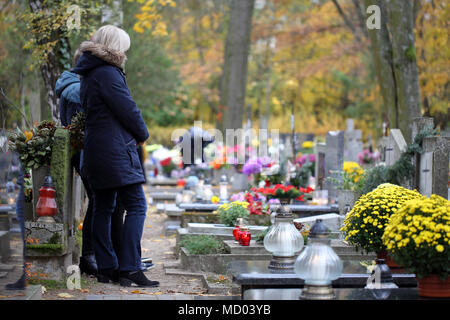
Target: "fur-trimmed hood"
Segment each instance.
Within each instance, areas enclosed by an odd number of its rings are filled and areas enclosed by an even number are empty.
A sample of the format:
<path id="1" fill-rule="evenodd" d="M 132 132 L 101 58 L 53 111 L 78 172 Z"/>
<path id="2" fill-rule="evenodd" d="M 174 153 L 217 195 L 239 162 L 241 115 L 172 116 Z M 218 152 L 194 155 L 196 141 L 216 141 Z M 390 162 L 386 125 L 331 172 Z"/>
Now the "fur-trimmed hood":
<path id="1" fill-rule="evenodd" d="M 123 67 L 127 59 L 125 53 L 107 48 L 107 47 L 101 44 L 90 41 L 83 41 L 80 46 L 80 52 L 91 52 L 91 54 L 97 57 L 110 64 L 120 68 L 124 68 Z"/>

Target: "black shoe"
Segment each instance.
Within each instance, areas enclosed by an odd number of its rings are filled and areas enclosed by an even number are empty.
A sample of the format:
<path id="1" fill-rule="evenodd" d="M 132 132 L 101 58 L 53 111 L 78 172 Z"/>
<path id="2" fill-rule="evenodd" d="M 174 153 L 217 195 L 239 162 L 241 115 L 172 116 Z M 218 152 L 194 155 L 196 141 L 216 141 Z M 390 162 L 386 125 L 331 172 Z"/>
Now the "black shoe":
<path id="1" fill-rule="evenodd" d="M 102 269 L 98 270 L 98 272 L 96 276 L 99 283 L 109 283 L 110 281 L 114 283 L 120 282 L 119 281 L 119 269 L 115 269 L 109 268 L 111 269 Z"/>
<path id="2" fill-rule="evenodd" d="M 87 256 L 81 256 L 80 258 L 80 262 L 79 266 L 81 274 L 86 273 L 84 274 L 96 276 L 98 272 L 97 266 L 94 255 L 89 255 Z"/>
<path id="3" fill-rule="evenodd" d="M 26 286 L 26 282 L 25 280 L 26 278 L 24 273 L 19 280 L 14 283 L 10 284 L 8 284 L 4 287 L 8 290 L 25 290 Z"/>
<path id="4" fill-rule="evenodd" d="M 160 283 L 156 281 L 152 281 L 148 279 L 147 278 L 141 270 L 137 270 L 139 271 L 121 272 L 120 275 L 120 282 L 121 286 L 127 287 L 131 287 L 133 283 L 140 287 L 158 287 Z"/>
<path id="5" fill-rule="evenodd" d="M 152 269 L 156 266 L 152 263 L 143 262 L 142 264 L 141 262 L 141 270 L 144 272 L 148 270 Z"/>

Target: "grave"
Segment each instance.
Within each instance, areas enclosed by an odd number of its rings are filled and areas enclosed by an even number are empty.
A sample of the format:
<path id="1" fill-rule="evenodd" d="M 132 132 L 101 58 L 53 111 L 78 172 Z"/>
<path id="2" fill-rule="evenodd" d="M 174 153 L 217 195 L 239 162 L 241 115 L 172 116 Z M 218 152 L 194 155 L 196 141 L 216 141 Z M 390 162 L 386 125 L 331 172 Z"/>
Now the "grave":
<path id="1" fill-rule="evenodd" d="M 450 138 L 446 137 L 440 137 L 427 137 L 423 139 L 422 148 L 424 153 L 420 155 L 419 166 L 420 170 L 419 177 L 419 192 L 428 197 L 432 194 L 436 194 L 448 199 L 448 186 L 449 164 L 450 142 Z"/>
<path id="2" fill-rule="evenodd" d="M 402 153 L 406 150 L 407 145 L 405 140 L 400 130 L 401 129 L 391 129 L 390 132 L 385 149 L 385 162 L 386 166 L 391 166 L 400 158 Z"/>
<path id="3" fill-rule="evenodd" d="M 335 203 L 337 196 L 337 190 L 335 185 L 330 181 L 325 178 L 329 177 L 333 177 L 340 180 L 340 176 L 338 173 L 334 173 L 331 171 L 335 171 L 339 172 L 343 170 L 344 152 L 344 131 L 329 131 L 326 137 L 325 164 L 325 175 L 323 183 L 323 189 L 328 190 L 328 194 L 330 203 Z"/>
<path id="4" fill-rule="evenodd" d="M 176 205 L 172 204 L 168 204 L 166 205 L 165 206 L 165 213 L 167 216 L 167 218 L 164 224 L 165 235 L 176 234 L 176 230 L 180 228 L 181 226 L 181 217 L 184 212 L 184 210 L 177 207 Z"/>
<path id="5" fill-rule="evenodd" d="M 147 178 L 147 184 L 153 186 L 176 186 L 178 181 L 178 179 L 165 177 L 163 176 L 158 175 L 157 177 L 153 177 Z"/>
<path id="6" fill-rule="evenodd" d="M 302 289 L 304 286 L 304 280 L 299 277 L 294 271 L 287 273 L 286 271 L 280 272 L 275 271 L 268 268 L 270 261 L 240 261 L 236 260 L 229 263 L 227 271 L 232 277 L 234 282 L 241 286 L 241 297 L 245 297 L 246 291 L 254 289 L 287 289 L 291 288 Z M 370 272 L 360 261 L 348 260 L 343 260 L 343 271 L 340 277 L 332 282 L 332 288 L 363 288 L 367 285 L 367 280 L 370 276 Z M 393 281 L 399 288 L 417 288 L 416 274 L 392 273 Z"/>
<path id="7" fill-rule="evenodd" d="M 181 228 L 177 229 L 177 246 L 184 237 L 188 235 L 211 235 L 216 237 L 222 240 L 230 240 L 234 239 L 232 232 L 235 227 L 229 227 L 222 224 L 196 223 L 188 223 L 187 228 Z M 260 226 L 250 225 L 249 228 L 253 237 L 263 232 L 267 229 L 267 226 Z"/>
<path id="8" fill-rule="evenodd" d="M 345 132 L 344 153 L 344 157 L 345 161 L 349 161 L 358 162 L 358 154 L 363 151 L 362 134 L 361 130 L 354 129 L 354 119 L 347 119 L 347 128 Z"/>
<path id="9" fill-rule="evenodd" d="M 418 294 L 418 290 L 415 288 L 406 288 L 390 289 L 386 290 L 382 289 L 367 289 L 363 288 L 341 289 L 333 289 L 335 296 L 335 300 L 419 300 L 423 299 Z M 270 288 L 272 289 L 250 289 L 245 291 L 242 300 L 301 300 L 302 289 L 291 288 L 285 289 L 278 288 L 278 289 Z"/>
<path id="10" fill-rule="evenodd" d="M 315 169 L 316 190 L 324 190 L 323 185 L 325 177 L 325 160 L 326 144 L 324 143 L 316 143 L 314 152 L 316 160 Z"/>
<path id="11" fill-rule="evenodd" d="M 323 205 L 298 204 L 290 204 L 288 206 L 293 215 L 299 218 L 306 217 L 315 216 L 330 213 L 339 213 L 339 207 L 337 204 Z M 269 210 L 273 211 L 277 205 L 271 205 Z"/>
<path id="12" fill-rule="evenodd" d="M 56 201 L 58 208 L 56 216 L 54 218 L 55 222 L 25 221 L 25 239 L 27 239 L 27 259 L 31 264 L 30 272 L 35 272 L 38 274 L 46 274 L 47 279 L 58 280 L 62 280 L 65 276 L 68 265 L 78 264 L 79 249 L 76 245 L 75 240 L 75 221 L 79 214 L 75 215 L 73 203 L 74 193 L 78 199 L 81 193 L 73 192 L 73 169 L 71 165 L 71 157 L 70 139 L 68 130 L 61 128 L 57 128 L 55 132 L 53 149 L 50 168 L 50 174 L 53 180 L 56 191 Z"/>
<path id="13" fill-rule="evenodd" d="M 413 142 L 418 133 L 427 128 L 434 128 L 434 119 L 432 118 L 420 117 L 413 119 L 412 128 L 412 140 Z M 412 188 L 417 189 L 415 190 L 420 190 L 420 161 L 421 155 L 417 152 L 415 156 L 412 160 L 412 163 L 415 169 L 414 178 L 412 182 Z"/>
<path id="14" fill-rule="evenodd" d="M 150 192 L 149 195 L 150 200 L 149 198 L 150 203 L 157 203 L 155 204 L 162 203 L 174 203 L 179 192 L 170 192 L 162 191 L 160 192 Z"/>

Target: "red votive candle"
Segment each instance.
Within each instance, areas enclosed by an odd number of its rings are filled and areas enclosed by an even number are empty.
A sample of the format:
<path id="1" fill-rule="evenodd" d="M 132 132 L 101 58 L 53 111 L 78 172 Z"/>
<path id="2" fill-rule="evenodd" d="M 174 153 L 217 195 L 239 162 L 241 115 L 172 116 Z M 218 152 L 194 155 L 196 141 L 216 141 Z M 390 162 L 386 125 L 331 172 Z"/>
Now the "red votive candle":
<path id="1" fill-rule="evenodd" d="M 243 246 L 249 246 L 251 238 L 251 234 L 248 228 L 249 227 L 241 227 L 239 231 L 239 244 Z"/>
<path id="2" fill-rule="evenodd" d="M 239 234 L 240 226 L 238 225 L 237 224 L 233 230 L 233 235 L 236 241 L 239 241 Z"/>

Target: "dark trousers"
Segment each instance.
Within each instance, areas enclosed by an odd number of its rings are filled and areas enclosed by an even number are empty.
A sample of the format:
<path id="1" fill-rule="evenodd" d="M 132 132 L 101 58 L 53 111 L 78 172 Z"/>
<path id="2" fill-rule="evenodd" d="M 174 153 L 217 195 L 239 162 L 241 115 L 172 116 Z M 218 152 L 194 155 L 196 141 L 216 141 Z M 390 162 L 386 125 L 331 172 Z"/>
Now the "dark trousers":
<path id="1" fill-rule="evenodd" d="M 83 222 L 82 235 L 82 250 L 81 255 L 83 256 L 94 255 L 93 241 L 92 237 L 93 219 L 93 195 L 92 190 L 86 178 L 84 178 L 80 171 L 80 153 L 76 153 L 72 158 L 72 164 L 75 170 L 80 176 L 83 183 L 86 194 L 88 198 L 88 205 Z"/>
<path id="2" fill-rule="evenodd" d="M 112 189 L 94 189 L 93 230 L 93 241 L 97 265 L 99 270 L 114 268 L 118 268 L 122 271 L 135 271 L 141 269 L 141 245 L 140 245 L 147 208 L 145 195 L 141 184 L 135 184 Z M 118 246 L 120 254 L 115 253 L 111 235 L 111 221 L 116 209 L 116 200 L 121 204 L 126 212 L 125 218 L 120 235 Z M 114 219 L 119 218 L 114 215 Z"/>

